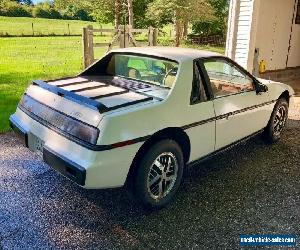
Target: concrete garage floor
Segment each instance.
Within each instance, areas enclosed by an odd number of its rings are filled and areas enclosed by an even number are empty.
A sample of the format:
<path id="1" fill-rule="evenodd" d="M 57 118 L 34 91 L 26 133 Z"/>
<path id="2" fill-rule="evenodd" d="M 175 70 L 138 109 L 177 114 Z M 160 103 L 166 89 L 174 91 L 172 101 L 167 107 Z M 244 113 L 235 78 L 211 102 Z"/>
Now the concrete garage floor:
<path id="1" fill-rule="evenodd" d="M 290 85 L 294 90 L 295 92 L 295 96 L 296 96 L 300 97 L 300 79 L 296 80 L 286 82 L 286 84 Z"/>
<path id="2" fill-rule="evenodd" d="M 258 137 L 224 153 L 188 171 L 176 200 L 171 206 L 158 212 L 147 212 L 137 205 L 130 202 L 122 189 L 110 190 L 84 190 L 58 174 L 42 163 L 38 157 L 29 152 L 12 133 L 0 134 L 0 249 L 147 249 L 151 248 L 172 249 L 239 249 L 239 234 L 268 234 L 272 233 L 283 234 L 294 234 L 300 238 L 300 124 L 299 109 L 295 106 L 291 119 L 281 141 L 274 145 L 268 146 Z"/>

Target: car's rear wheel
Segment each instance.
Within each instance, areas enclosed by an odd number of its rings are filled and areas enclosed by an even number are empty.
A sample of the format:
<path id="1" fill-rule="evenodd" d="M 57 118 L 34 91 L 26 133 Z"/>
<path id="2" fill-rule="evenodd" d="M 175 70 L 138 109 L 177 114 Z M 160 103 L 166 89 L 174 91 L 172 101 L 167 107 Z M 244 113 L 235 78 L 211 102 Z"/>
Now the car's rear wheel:
<path id="1" fill-rule="evenodd" d="M 184 166 L 183 154 L 181 149 L 175 141 L 171 140 L 162 140 L 151 147 L 139 163 L 133 180 L 134 182 L 134 197 L 147 208 L 154 209 L 159 209 L 170 203 L 174 197 L 180 185 Z"/>
<path id="2" fill-rule="evenodd" d="M 287 121 L 288 117 L 288 112 L 289 106 L 287 100 L 283 98 L 280 98 L 277 102 L 272 113 L 269 123 L 264 132 L 264 136 L 267 142 L 272 143 L 273 143 L 277 142 L 280 138 Z"/>

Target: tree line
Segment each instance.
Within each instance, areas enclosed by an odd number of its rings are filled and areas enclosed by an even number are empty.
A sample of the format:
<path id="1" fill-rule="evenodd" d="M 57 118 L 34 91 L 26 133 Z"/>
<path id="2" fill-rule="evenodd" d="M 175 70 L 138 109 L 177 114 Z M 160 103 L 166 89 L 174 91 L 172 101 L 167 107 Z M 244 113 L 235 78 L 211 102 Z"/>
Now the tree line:
<path id="1" fill-rule="evenodd" d="M 117 28 L 121 24 L 127 24 L 131 25 L 135 28 L 144 28 L 150 26 L 160 28 L 170 23 L 174 25 L 177 46 L 182 38 L 186 37 L 191 26 L 194 34 L 207 35 L 225 35 L 226 29 L 228 12 L 229 0 L 83 0 L 79 1 L 75 0 L 54 0 L 34 5 L 31 0 L 0 0 L 0 15 L 13 16 L 27 16 L 47 18 L 77 19 L 105 23 L 114 23 Z"/>
<path id="2" fill-rule="evenodd" d="M 57 8 L 55 1 L 47 1 L 39 3 L 34 5 L 32 0 L 0 0 L 0 16 L 21 17 L 35 17 L 40 18 L 61 19 L 65 19 L 69 20 L 70 19 L 88 21 L 94 21 L 93 17 L 89 13 L 87 9 L 79 7 L 78 5 L 70 5 L 65 7 L 67 8 L 61 9 Z"/>

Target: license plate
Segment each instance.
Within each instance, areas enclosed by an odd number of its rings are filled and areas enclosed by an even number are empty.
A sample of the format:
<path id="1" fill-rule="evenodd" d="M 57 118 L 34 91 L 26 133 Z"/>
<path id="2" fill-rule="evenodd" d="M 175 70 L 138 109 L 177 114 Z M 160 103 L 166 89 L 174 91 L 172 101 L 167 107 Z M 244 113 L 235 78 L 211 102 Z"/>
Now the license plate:
<path id="1" fill-rule="evenodd" d="M 43 150 L 44 144 L 45 144 L 43 140 L 42 140 L 38 137 L 34 135 L 30 138 L 32 138 L 32 146 L 33 146 L 32 150 L 38 154 L 38 155 L 42 157 L 43 155 Z"/>

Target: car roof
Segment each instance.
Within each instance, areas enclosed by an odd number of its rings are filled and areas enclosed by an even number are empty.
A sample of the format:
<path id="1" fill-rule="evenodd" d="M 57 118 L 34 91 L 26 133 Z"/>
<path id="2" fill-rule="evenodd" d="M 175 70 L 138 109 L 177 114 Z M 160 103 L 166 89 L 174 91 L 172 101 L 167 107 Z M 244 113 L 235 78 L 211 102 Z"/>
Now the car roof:
<path id="1" fill-rule="evenodd" d="M 211 57 L 216 56 L 223 56 L 221 54 L 209 51 L 199 50 L 189 48 L 169 47 L 128 47 L 130 48 L 125 48 L 112 50 L 112 52 L 134 53 L 148 55 L 161 57 L 177 61 L 177 62 L 181 62 L 189 60 L 194 60 L 194 59 Z"/>

